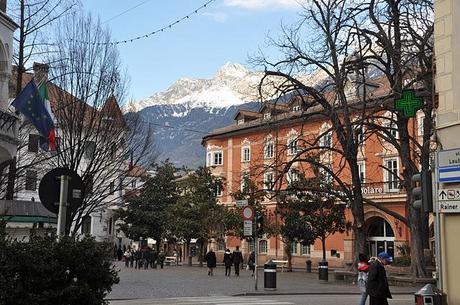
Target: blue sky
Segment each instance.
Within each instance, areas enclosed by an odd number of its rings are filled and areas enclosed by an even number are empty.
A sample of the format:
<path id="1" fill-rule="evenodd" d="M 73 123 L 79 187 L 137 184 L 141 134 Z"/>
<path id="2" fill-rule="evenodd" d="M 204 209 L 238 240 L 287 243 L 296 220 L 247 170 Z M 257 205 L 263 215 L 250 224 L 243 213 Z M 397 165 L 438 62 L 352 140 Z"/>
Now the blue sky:
<path id="1" fill-rule="evenodd" d="M 267 36 L 274 37 L 279 36 L 281 23 L 291 24 L 298 20 L 299 5 L 296 0 L 216 0 L 190 18 L 163 32 L 131 43 L 118 45 L 122 61 L 126 67 L 131 80 L 129 96 L 137 100 L 148 97 L 156 92 L 164 90 L 180 77 L 209 78 L 226 62 L 237 62 L 248 66 L 248 58 L 257 52 L 259 48 L 269 55 L 276 56 L 275 51 L 266 48 Z M 109 28 L 114 40 L 124 40 L 145 34 L 162 27 L 188 14 L 208 1 L 206 0 L 82 0 L 85 9 L 98 16 Z M 132 9 L 117 17 L 121 12 Z"/>

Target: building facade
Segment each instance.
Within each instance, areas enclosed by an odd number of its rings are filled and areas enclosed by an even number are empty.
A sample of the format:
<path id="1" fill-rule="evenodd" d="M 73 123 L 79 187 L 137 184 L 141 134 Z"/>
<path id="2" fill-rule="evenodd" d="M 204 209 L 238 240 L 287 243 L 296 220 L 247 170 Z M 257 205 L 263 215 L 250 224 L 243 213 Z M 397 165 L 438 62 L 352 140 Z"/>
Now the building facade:
<path id="1" fill-rule="evenodd" d="M 436 67 L 436 92 L 439 98 L 439 105 L 437 109 L 437 133 L 441 149 L 460 149 L 460 142 L 458 136 L 460 129 L 460 87 L 456 86 L 460 83 L 460 2 L 455 0 L 436 0 L 434 8 L 435 19 L 434 32 Z M 443 214 L 439 216 L 440 241 L 440 256 L 438 272 L 438 286 L 447 294 L 448 304 L 460 304 L 460 266 L 457 261 L 457 257 L 460 247 L 458 240 L 460 233 L 460 213 Z M 438 184 L 440 188 L 456 188 L 460 187 L 459 183 Z"/>
<path id="2" fill-rule="evenodd" d="M 16 143 L 17 151 L 15 155 L 17 171 L 15 177 L 15 188 L 13 198 L 8 203 L 15 208 L 10 209 L 11 216 L 6 229 L 10 235 L 20 240 L 27 240 L 31 229 L 43 229 L 56 227 L 58 216 L 46 210 L 40 201 L 39 192 L 39 185 L 42 178 L 47 172 L 58 166 L 57 159 L 59 154 L 77 159 L 78 165 L 77 173 L 84 179 L 86 193 L 91 192 L 90 196 L 95 197 L 91 213 L 83 210 L 81 224 L 77 231 L 81 234 L 88 234 L 94 236 L 96 241 L 113 243 L 118 246 L 129 245 L 132 241 L 127 239 L 122 232 L 118 232 L 114 213 L 123 204 L 125 193 L 135 187 L 140 175 L 133 171 L 119 148 L 113 148 L 113 143 L 124 144 L 123 139 L 118 140 L 108 140 L 109 144 L 104 148 L 104 139 L 98 139 L 104 130 L 98 134 L 83 130 L 91 125 L 82 123 L 83 129 L 76 137 L 81 136 L 80 140 L 83 144 L 74 144 L 76 148 L 71 148 L 72 144 L 67 142 L 72 135 L 67 134 L 67 140 L 63 140 L 63 129 L 66 125 L 64 121 L 60 121 L 59 112 L 55 112 L 56 139 L 57 151 L 51 152 L 42 149 L 38 132 L 27 120 L 23 120 L 21 130 L 18 134 Z M 44 64 L 34 63 L 33 73 L 23 73 L 23 87 L 32 79 L 37 83 L 48 83 L 50 105 L 52 109 L 62 108 L 67 100 L 62 96 L 71 96 L 48 80 L 48 66 Z M 99 110 L 93 110 L 93 117 L 89 119 L 88 110 L 85 119 L 95 121 L 116 120 L 123 117 L 115 98 L 111 95 Z M 97 171 L 90 167 L 92 162 L 97 162 L 108 165 L 108 167 L 101 166 Z M 115 160 L 112 162 L 93 161 L 102 158 Z M 94 196 L 92 188 L 98 188 Z M 123 135 L 123 131 L 114 135 L 118 136 Z M 24 218 L 26 212 L 30 214 L 28 218 Z M 106 136 L 110 135 L 112 131 L 107 131 Z M 95 173 L 88 173 L 88 168 Z M 63 150 L 69 151 L 67 155 Z M 80 154 L 77 149 L 82 149 Z M 76 102 L 83 105 L 81 101 Z"/>
<path id="3" fill-rule="evenodd" d="M 219 202 L 229 207 L 235 207 L 235 201 L 232 195 L 243 188 L 246 179 L 253 181 L 260 189 L 264 189 L 268 194 L 262 203 L 266 209 L 268 221 L 274 223 L 281 221 L 275 212 L 278 203 L 275 189 L 282 190 L 292 181 L 297 179 L 298 175 L 311 176 L 312 168 L 305 162 L 293 162 L 288 170 L 280 168 L 279 164 L 289 164 L 297 154 L 301 145 L 311 139 L 318 138 L 322 147 L 333 147 L 338 145 L 336 136 L 332 130 L 330 123 L 320 116 L 309 116 L 306 120 L 301 99 L 293 98 L 287 103 L 279 104 L 266 102 L 259 112 L 240 110 L 235 116 L 235 124 L 216 130 L 204 137 L 202 143 L 206 149 L 206 164 L 211 168 L 213 175 L 223 177 L 224 189 L 219 195 Z M 405 190 L 400 186 L 401 161 L 393 145 L 380 139 L 377 135 L 363 129 L 359 133 L 361 142 L 358 156 L 363 195 L 407 218 Z M 410 242 L 409 228 L 399 220 L 370 205 L 364 205 L 367 244 L 370 256 L 385 251 L 393 256 L 400 257 L 399 248 Z M 261 263 L 269 258 L 286 259 L 285 248 L 291 252 L 293 264 L 304 266 L 306 258 L 315 262 L 322 259 L 322 249 L 319 239 L 311 246 L 295 243 L 286 248 L 279 235 L 260 239 L 257 246 Z M 353 234 L 351 230 L 343 233 L 337 233 L 327 238 L 326 247 L 327 259 L 332 266 L 342 266 L 352 262 Z M 334 173 L 340 171 L 341 180 L 346 183 L 351 184 L 349 172 L 343 168 L 344 158 L 330 151 L 320 155 L 320 162 L 327 165 Z M 216 241 L 215 249 L 222 251 L 227 247 L 233 248 L 239 244 L 246 256 L 254 247 L 252 242 L 228 236 L 223 240 Z M 391 125 L 391 112 L 382 112 L 380 125 L 386 126 L 398 137 L 397 127 Z M 423 129 L 421 125 L 422 111 L 412 120 L 414 136 L 421 137 Z M 372 88 L 374 96 L 384 96 L 390 92 L 384 84 L 377 84 Z M 346 208 L 346 219 L 352 221 L 351 209 Z"/>

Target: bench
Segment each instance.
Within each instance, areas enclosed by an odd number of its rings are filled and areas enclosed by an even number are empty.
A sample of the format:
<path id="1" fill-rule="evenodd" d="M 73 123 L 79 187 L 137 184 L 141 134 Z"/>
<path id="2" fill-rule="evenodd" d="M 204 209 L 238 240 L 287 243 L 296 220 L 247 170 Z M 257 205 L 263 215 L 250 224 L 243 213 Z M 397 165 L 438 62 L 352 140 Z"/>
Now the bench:
<path id="1" fill-rule="evenodd" d="M 282 268 L 282 272 L 284 272 L 284 267 L 288 267 L 287 266 L 288 261 L 286 260 L 272 260 L 272 262 L 276 264 L 278 268 L 280 266 Z"/>
<path id="2" fill-rule="evenodd" d="M 165 257 L 165 264 L 167 265 L 176 264 L 177 259 L 176 258 L 175 256 L 169 256 Z"/>

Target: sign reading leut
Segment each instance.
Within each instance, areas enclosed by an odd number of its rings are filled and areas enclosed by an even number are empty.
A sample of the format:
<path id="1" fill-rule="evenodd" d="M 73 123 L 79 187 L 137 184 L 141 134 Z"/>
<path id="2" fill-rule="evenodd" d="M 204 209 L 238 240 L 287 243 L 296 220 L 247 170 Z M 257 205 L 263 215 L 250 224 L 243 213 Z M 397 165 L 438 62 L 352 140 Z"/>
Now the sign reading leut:
<path id="1" fill-rule="evenodd" d="M 453 149 L 449 150 L 446 150 L 438 152 L 438 160 L 439 166 L 438 173 L 439 175 L 438 182 L 443 183 L 447 183 L 460 182 L 460 149 Z"/>

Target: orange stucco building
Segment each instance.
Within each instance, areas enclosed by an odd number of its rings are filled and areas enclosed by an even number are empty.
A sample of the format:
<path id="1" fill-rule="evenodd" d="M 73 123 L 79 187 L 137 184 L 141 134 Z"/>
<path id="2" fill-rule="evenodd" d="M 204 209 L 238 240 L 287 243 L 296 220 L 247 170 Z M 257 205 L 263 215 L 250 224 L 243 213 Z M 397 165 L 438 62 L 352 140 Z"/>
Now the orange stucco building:
<path id="1" fill-rule="evenodd" d="M 215 130 L 203 138 L 203 144 L 206 149 L 206 163 L 214 175 L 223 178 L 224 188 L 219 194 L 219 202 L 224 205 L 235 206 L 235 201 L 231 195 L 241 189 L 247 176 L 261 188 L 268 189 L 272 188 L 281 189 L 300 173 L 308 176 L 309 166 L 301 162 L 293 163 L 290 170 L 283 174 L 279 165 L 291 160 L 305 139 L 320 138 L 321 146 L 337 146 L 334 132 L 330 128 L 330 124 L 321 116 L 309 116 L 305 119 L 305 110 L 302 106 L 302 99 L 294 98 L 290 102 L 281 104 L 266 103 L 258 112 L 240 110 L 235 116 L 234 124 Z M 384 205 L 406 217 L 406 195 L 394 173 L 402 173 L 401 162 L 395 147 L 363 129 L 358 133 L 361 140 L 359 155 L 359 164 L 364 196 Z M 395 257 L 399 256 L 397 247 L 410 242 L 409 228 L 398 220 L 371 206 L 365 205 L 364 209 L 366 224 L 368 248 L 371 255 L 375 255 L 381 251 L 386 251 Z M 326 243 L 327 259 L 332 266 L 342 266 L 352 261 L 353 234 L 351 230 L 342 234 L 336 234 L 328 238 Z M 321 243 L 317 241 L 311 246 L 296 244 L 290 245 L 293 264 L 305 266 L 305 262 L 308 258 L 314 262 L 321 260 L 322 255 Z M 286 259 L 283 243 L 279 237 L 269 237 L 258 240 L 259 263 L 269 258 Z M 213 247 L 219 253 L 227 247 L 232 249 L 238 245 L 245 255 L 255 247 L 251 242 L 228 236 L 223 240 L 214 241 Z M 321 154 L 321 163 L 326 164 L 335 172 L 341 169 L 340 175 L 343 181 L 347 181 L 349 175 L 340 156 L 330 152 Z M 277 204 L 276 196 L 267 196 L 262 203 L 266 208 L 268 221 L 279 221 L 275 215 L 274 210 Z M 413 121 L 413 133 L 420 138 L 422 127 L 416 122 L 421 122 L 423 113 L 419 111 Z M 392 115 L 382 111 L 380 123 L 393 131 L 397 137 L 397 128 L 391 125 L 393 121 L 383 119 Z M 384 95 L 390 92 L 376 85 L 373 90 L 375 94 Z M 346 218 L 352 220 L 351 210 L 346 208 Z"/>

